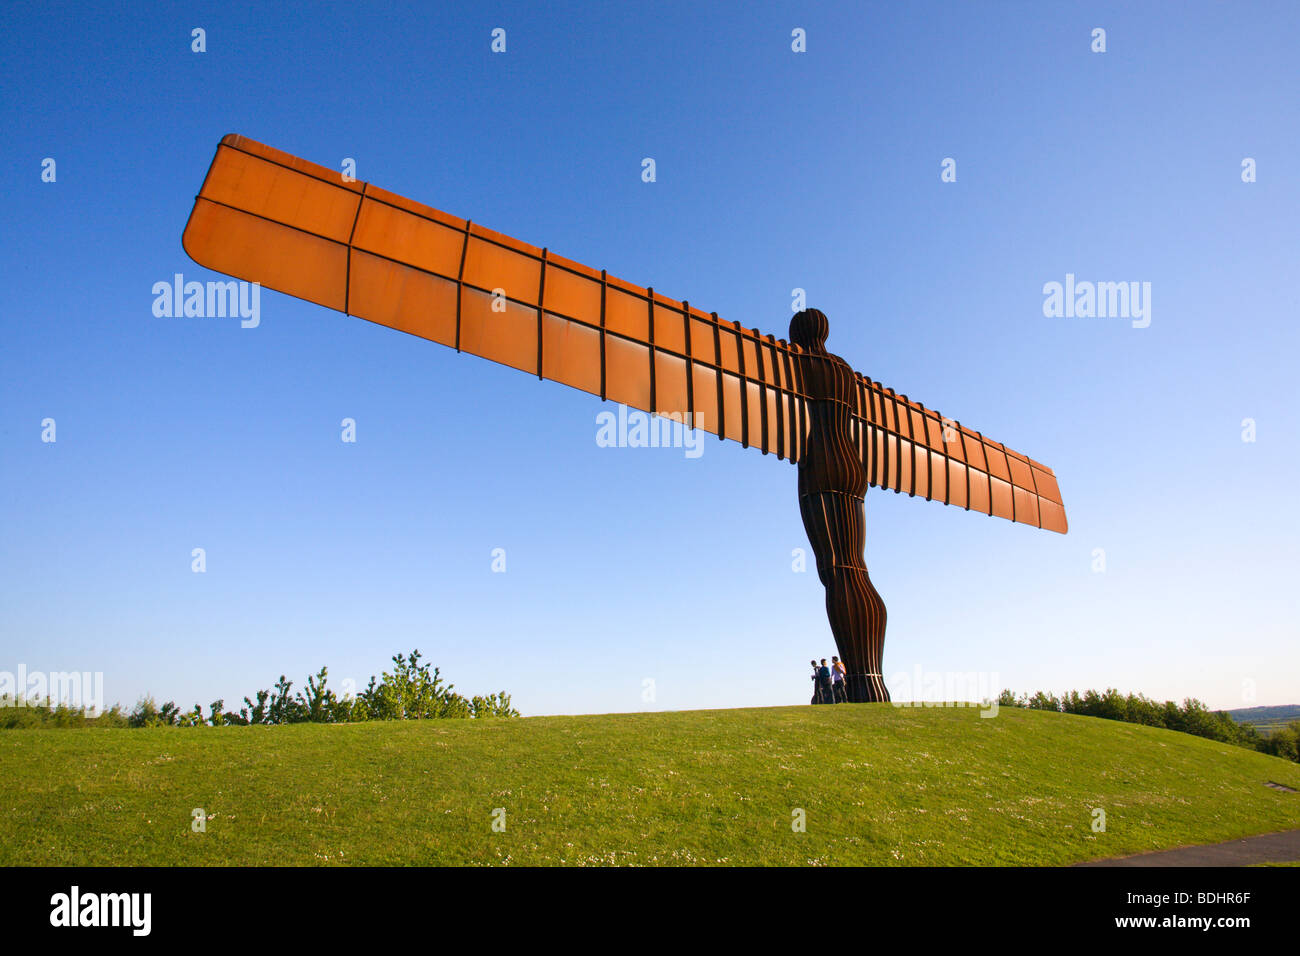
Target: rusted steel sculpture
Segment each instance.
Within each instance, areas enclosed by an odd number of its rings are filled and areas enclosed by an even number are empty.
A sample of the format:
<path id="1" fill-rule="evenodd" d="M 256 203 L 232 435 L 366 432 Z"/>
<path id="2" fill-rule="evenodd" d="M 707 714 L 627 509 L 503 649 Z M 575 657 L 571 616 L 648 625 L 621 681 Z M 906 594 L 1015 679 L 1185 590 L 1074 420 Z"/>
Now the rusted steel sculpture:
<path id="1" fill-rule="evenodd" d="M 222 138 L 182 238 L 187 253 L 200 265 L 466 352 L 733 440 L 798 464 L 800 509 L 827 595 L 827 613 L 840 654 L 847 666 L 850 701 L 889 700 L 880 671 L 886 613 L 864 566 L 863 500 L 868 485 L 1064 533 L 1068 525 L 1053 470 L 863 376 L 824 348 L 829 326 L 823 313 L 806 309 L 791 320 L 789 343 L 621 279 L 239 136 Z"/>
<path id="2" fill-rule="evenodd" d="M 790 342 L 802 348 L 799 364 L 807 405 L 809 422 L 804 454 L 798 462 L 798 487 L 801 515 L 813 550 L 820 579 L 826 591 L 826 606 L 832 632 L 847 669 L 847 695 L 850 702 L 889 701 L 881 671 L 886 614 L 884 604 L 870 581 L 864 559 L 864 498 L 869 482 L 859 451 L 852 442 L 852 412 L 856 374 L 843 359 L 826 351 L 825 343 L 829 330 L 827 318 L 818 310 L 803 310 L 790 320 Z"/>

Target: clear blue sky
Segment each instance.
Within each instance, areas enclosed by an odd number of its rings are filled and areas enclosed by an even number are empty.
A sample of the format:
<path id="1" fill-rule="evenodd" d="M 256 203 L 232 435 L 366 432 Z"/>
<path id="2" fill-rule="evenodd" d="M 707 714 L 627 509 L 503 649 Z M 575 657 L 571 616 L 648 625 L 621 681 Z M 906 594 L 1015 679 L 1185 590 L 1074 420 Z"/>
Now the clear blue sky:
<path id="1" fill-rule="evenodd" d="M 1016 690 L 1108 687 L 1226 707 L 1300 701 L 1296 571 L 1297 386 L 1300 9 L 1281 4 L 559 4 L 263 5 L 235 11 L 219 4 L 7 7 L 0 20 L 5 187 L 0 365 L 0 670 L 103 670 L 107 700 L 227 701 L 318 668 L 362 684 L 397 652 L 418 647 L 466 693 L 506 688 L 526 714 L 805 703 L 807 659 L 834 652 L 816 573 L 791 571 L 791 550 L 805 547 L 792 466 L 711 438 L 697 461 L 675 450 L 597 448 L 595 398 L 268 291 L 256 330 L 231 319 L 154 318 L 153 282 L 218 278 L 186 257 L 179 238 L 219 137 L 234 131 L 332 167 L 353 156 L 360 178 L 782 336 L 795 286 L 831 317 L 830 347 L 864 372 L 1056 469 L 1071 525 L 1065 537 L 880 491 L 867 495 L 868 565 L 889 609 L 885 674 L 981 672 Z M 1070 273 L 1082 280 L 1151 282 L 1151 322 L 1044 317 L 1042 286 Z M 489 51 L 492 28 L 507 29 L 507 53 Z M 339 441 L 342 418 L 357 420 L 357 443 Z M 206 29 L 207 53 L 191 53 L 191 28 Z M 641 182 L 642 157 L 657 160 L 657 183 Z M 491 549 L 506 549 L 507 573 L 491 573 Z M 207 549 L 207 573 L 190 572 L 194 547 Z M 940 182 L 943 158 L 957 160 L 957 182 Z M 57 182 L 41 182 L 42 158 L 57 160 Z M 807 53 L 791 52 L 793 28 L 807 30 Z M 1106 53 L 1090 51 L 1092 28 L 1106 29 Z M 56 419 L 57 443 L 41 442 L 42 419 Z M 1258 182 L 1242 183 L 1243 158 L 1256 159 Z"/>

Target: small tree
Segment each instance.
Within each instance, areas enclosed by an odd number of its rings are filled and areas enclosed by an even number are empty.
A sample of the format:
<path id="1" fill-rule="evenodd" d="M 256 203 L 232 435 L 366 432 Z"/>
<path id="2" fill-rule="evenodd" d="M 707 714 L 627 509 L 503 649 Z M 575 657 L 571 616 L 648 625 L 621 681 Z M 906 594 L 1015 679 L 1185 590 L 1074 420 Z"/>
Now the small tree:
<path id="1" fill-rule="evenodd" d="M 287 680 L 283 674 L 275 686 L 275 692 L 271 698 L 268 710 L 268 722 L 274 724 L 296 723 L 301 719 L 297 700 L 291 694 L 292 682 Z"/>
<path id="2" fill-rule="evenodd" d="M 304 721 L 317 723 L 330 722 L 335 710 L 336 699 L 333 691 L 327 689 L 327 668 L 322 667 L 316 676 L 307 678 L 307 692 L 298 694 L 298 711 Z"/>
<path id="3" fill-rule="evenodd" d="M 245 715 L 249 724 L 264 724 L 269 722 L 267 702 L 271 692 L 264 689 L 256 692 L 256 703 L 251 702 L 248 697 L 243 697 L 246 708 L 241 708 L 241 714 Z"/>
<path id="4" fill-rule="evenodd" d="M 141 696 L 128 718 L 129 727 L 135 728 L 151 726 L 158 722 L 159 712 L 152 696 Z"/>
<path id="5" fill-rule="evenodd" d="M 1292 722 L 1288 726 L 1279 728 L 1274 731 L 1261 741 L 1261 749 L 1268 753 L 1288 760 L 1300 762 L 1300 722 Z"/>
<path id="6" fill-rule="evenodd" d="M 470 705 L 471 716 L 475 718 L 488 717 L 519 717 L 519 712 L 512 707 L 510 695 L 502 691 L 485 696 L 476 696 L 471 698 Z"/>

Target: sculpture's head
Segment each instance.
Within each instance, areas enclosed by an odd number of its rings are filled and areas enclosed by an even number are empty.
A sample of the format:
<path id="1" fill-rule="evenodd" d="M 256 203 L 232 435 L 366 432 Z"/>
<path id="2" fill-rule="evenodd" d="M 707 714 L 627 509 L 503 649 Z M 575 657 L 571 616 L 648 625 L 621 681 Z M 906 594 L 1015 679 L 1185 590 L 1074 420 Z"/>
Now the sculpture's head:
<path id="1" fill-rule="evenodd" d="M 789 341 L 808 351 L 824 351 L 829 329 L 827 317 L 820 310 L 806 309 L 792 316 L 789 329 Z"/>

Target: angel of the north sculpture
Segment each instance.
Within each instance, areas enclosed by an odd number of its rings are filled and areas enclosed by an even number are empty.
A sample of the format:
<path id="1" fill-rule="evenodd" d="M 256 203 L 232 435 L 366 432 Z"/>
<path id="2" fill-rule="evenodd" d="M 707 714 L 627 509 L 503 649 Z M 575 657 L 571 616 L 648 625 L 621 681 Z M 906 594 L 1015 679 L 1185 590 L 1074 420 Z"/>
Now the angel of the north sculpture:
<path id="1" fill-rule="evenodd" d="M 850 702 L 889 701 L 881 671 L 886 612 L 864 562 L 864 495 L 869 485 L 1063 533 L 1068 527 L 1054 471 L 866 377 L 826 350 L 828 319 L 818 310 L 804 310 L 791 318 L 788 343 L 549 252 L 237 135 L 227 135 L 218 147 L 184 233 L 183 248 L 202 266 L 472 354 L 733 440 L 797 465 L 800 511 L 826 592 L 828 621 L 846 669 Z"/>

